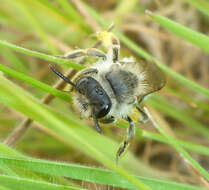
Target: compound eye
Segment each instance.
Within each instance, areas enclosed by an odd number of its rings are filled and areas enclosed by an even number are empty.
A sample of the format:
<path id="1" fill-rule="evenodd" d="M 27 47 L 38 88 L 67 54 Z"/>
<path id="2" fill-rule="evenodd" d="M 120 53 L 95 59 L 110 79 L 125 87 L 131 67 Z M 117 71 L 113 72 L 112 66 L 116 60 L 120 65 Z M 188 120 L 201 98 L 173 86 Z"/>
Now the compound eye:
<path id="1" fill-rule="evenodd" d="M 106 105 L 102 108 L 104 109 L 101 109 L 97 115 L 97 118 L 100 118 L 105 116 L 106 114 L 107 116 L 107 112 L 108 113 L 110 108 L 109 105 Z"/>

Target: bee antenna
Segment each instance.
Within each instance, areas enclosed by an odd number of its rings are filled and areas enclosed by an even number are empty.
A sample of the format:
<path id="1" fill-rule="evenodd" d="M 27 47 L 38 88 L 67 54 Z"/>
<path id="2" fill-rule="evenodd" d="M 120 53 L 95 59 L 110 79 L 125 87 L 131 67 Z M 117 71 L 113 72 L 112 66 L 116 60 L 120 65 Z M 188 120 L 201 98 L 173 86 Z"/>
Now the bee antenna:
<path id="1" fill-rule="evenodd" d="M 50 64 L 49 66 L 52 71 L 65 81 L 70 84 L 74 87 L 76 88 L 76 85 L 61 73 L 58 71 Z"/>

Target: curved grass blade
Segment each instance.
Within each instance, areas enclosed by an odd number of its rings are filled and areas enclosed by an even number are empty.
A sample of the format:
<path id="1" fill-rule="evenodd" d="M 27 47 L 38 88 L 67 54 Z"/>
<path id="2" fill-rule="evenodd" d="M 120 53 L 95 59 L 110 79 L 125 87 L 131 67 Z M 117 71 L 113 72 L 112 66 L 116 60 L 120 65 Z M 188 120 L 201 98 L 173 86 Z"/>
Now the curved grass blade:
<path id="1" fill-rule="evenodd" d="M 151 18 L 157 22 L 162 26 L 168 30 L 182 38 L 183 40 L 187 41 L 200 48 L 206 52 L 209 53 L 209 37 L 203 34 L 188 28 L 167 18 L 162 16 L 157 15 L 152 12 L 148 10 L 146 10 L 146 14 L 147 14 L 152 17 Z"/>
<path id="2" fill-rule="evenodd" d="M 159 96 L 152 96 L 152 98 L 147 100 L 147 103 L 153 107 L 154 107 L 160 110 L 166 114 L 180 121 L 185 124 L 185 125 L 203 136 L 205 136 L 208 140 L 209 138 L 209 131 L 207 127 L 198 121 L 192 118 L 192 116 L 187 113 L 185 113 L 182 111 L 178 109 L 171 104 L 162 96 L 158 95 Z"/>
<path id="3" fill-rule="evenodd" d="M 84 68 L 84 66 L 82 65 L 70 62 L 68 61 L 70 60 L 66 60 L 55 56 L 49 55 L 42 53 L 27 49 L 13 44 L 5 41 L 0 40 L 0 46 L 6 47 L 11 49 L 17 52 L 22 53 L 39 58 L 47 61 L 52 62 L 63 65 L 70 67 L 71 67 L 76 70 L 80 70 Z"/>
<path id="4" fill-rule="evenodd" d="M 46 31 L 44 30 L 40 24 L 36 19 L 30 10 L 28 6 L 24 3 L 20 1 L 19 1 L 16 3 L 16 1 L 13 1 L 13 5 L 15 3 L 18 8 L 23 15 L 26 20 L 27 20 L 28 24 L 30 24 L 33 29 L 34 30 L 35 30 L 41 39 L 42 40 L 46 43 L 48 47 L 51 52 L 51 53 L 56 54 L 58 52 L 57 50 L 51 42 L 48 37 L 48 35 Z"/>
<path id="5" fill-rule="evenodd" d="M 184 0 L 187 2 L 191 4 L 191 5 L 195 7 L 202 12 L 208 16 L 209 16 L 209 1 L 207 0 L 197 0 L 199 1 L 195 0 Z"/>
<path id="6" fill-rule="evenodd" d="M 70 186 L 58 185 L 50 183 L 47 183 L 42 181 L 34 180 L 23 178 L 15 177 L 0 175 L 0 182 L 1 186 L 3 186 L 7 188 L 10 188 L 14 190 L 29 190 L 27 189 L 34 190 L 83 190 L 80 188 Z"/>
<path id="7" fill-rule="evenodd" d="M 2 64 L 0 64 L 0 71 L 2 71 L 8 75 L 25 82 L 28 84 L 29 84 L 44 91 L 53 95 L 69 103 L 72 103 L 72 99 L 70 98 L 69 94 L 67 94 L 56 89 L 46 84 L 34 79 L 33 78 L 9 68 L 10 67 L 5 66 Z"/>
<path id="8" fill-rule="evenodd" d="M 147 108 L 145 108 L 145 112 L 148 116 L 152 122 L 155 127 L 162 135 L 166 137 L 168 141 L 172 141 L 172 144 L 174 148 L 178 151 L 183 158 L 185 162 L 189 163 L 189 164 L 193 169 L 194 167 L 195 172 L 199 174 L 197 175 L 203 180 L 205 184 L 208 183 L 204 180 L 206 179 L 207 180 L 209 181 L 209 174 L 196 160 L 191 157 L 189 153 L 182 148 L 177 142 L 173 141 L 173 137 L 172 137 L 168 134 L 167 133 L 163 128 L 161 128 L 153 118 L 149 112 Z M 205 179 L 203 179 L 204 176 Z"/>
<path id="9" fill-rule="evenodd" d="M 119 174 L 125 179 L 131 182 L 136 188 L 144 190 L 151 190 L 148 186 L 132 176 L 125 170 L 115 165 L 114 152 L 117 148 L 117 145 L 113 141 L 98 134 L 94 131 L 90 129 L 73 115 L 74 114 L 66 116 L 52 109 L 48 106 L 42 104 L 37 100 L 29 94 L 2 76 L 0 76 L 0 101 L 6 105 L 24 114 L 28 117 L 38 122 L 44 126 L 48 128 L 54 132 L 58 135 L 62 137 L 63 141 L 69 145 L 73 144 L 75 146 L 93 158 L 96 159 Z M 133 163 L 134 165 L 135 169 L 139 167 L 139 163 L 129 154 L 125 161 L 128 162 L 129 169 Z M 124 164 L 125 159 L 120 162 Z"/>
<path id="10" fill-rule="evenodd" d="M 172 146 L 172 142 L 173 140 L 175 144 L 176 143 L 180 146 L 187 149 L 187 150 L 198 153 L 204 155 L 209 156 L 209 148 L 206 146 L 185 141 L 186 140 L 182 140 L 173 138 L 172 140 L 168 141 L 167 138 L 160 134 L 147 131 L 140 129 L 141 128 L 136 128 L 136 134 L 137 134 L 139 138 L 143 138 L 142 137 L 158 141 L 166 144 L 171 144 Z M 118 121 L 117 126 L 127 129 L 129 125 L 119 122 Z"/>
<path id="11" fill-rule="evenodd" d="M 128 181 L 123 179 L 117 174 L 111 171 L 99 168 L 78 165 L 76 164 L 62 163 L 56 162 L 37 159 L 27 158 L 28 159 L 18 158 L 6 157 L 0 156 L 0 164 L 8 166 L 20 167 L 36 172 L 47 174 L 55 173 L 55 175 L 72 178 L 73 179 L 81 180 L 96 183 L 107 185 L 112 185 L 110 186 L 125 188 L 132 189 L 135 187 Z M 153 189 L 156 190 L 160 190 L 164 188 L 171 190 L 203 190 L 203 188 L 187 185 L 165 181 L 158 180 L 150 178 L 135 176 L 138 179 L 142 181 Z"/>
<path id="12" fill-rule="evenodd" d="M 0 190 L 11 190 L 11 189 L 4 187 L 0 185 Z"/>
<path id="13" fill-rule="evenodd" d="M 48 182 L 51 182 L 52 177 L 53 178 L 53 182 L 58 184 L 65 185 L 75 185 L 69 180 L 67 180 L 61 177 L 57 177 L 51 174 L 50 172 L 49 176 L 41 176 L 43 175 L 32 173 L 34 172 L 27 171 L 23 169 L 19 170 L 16 168 L 15 167 L 15 171 L 11 171 L 13 172 L 12 174 L 10 170 L 11 177 L 12 176 L 19 176 L 29 178 L 40 180 L 44 180 Z M 0 155 L 2 156 L 6 156 L 20 158 L 26 158 L 28 157 L 19 152 L 9 147 L 2 143 L 0 143 Z M 8 169 L 11 170 L 11 168 Z"/>
<path id="14" fill-rule="evenodd" d="M 206 146 L 201 145 L 193 143 L 178 139 L 173 139 L 170 141 L 169 141 L 163 136 L 157 133 L 153 133 L 148 131 L 143 130 L 142 136 L 141 134 L 140 136 L 161 142 L 168 144 L 172 144 L 172 140 L 173 141 L 184 148 L 185 148 L 190 151 L 194 152 L 207 156 L 209 156 L 209 148 Z M 136 133 L 138 133 L 137 130 Z"/>

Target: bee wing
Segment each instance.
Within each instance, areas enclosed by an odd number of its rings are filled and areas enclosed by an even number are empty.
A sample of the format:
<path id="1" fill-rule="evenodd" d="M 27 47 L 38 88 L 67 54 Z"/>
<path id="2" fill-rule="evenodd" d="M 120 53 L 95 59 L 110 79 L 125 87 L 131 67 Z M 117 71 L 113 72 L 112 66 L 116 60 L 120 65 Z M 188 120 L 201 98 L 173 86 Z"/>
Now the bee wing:
<path id="1" fill-rule="evenodd" d="M 137 96 L 139 100 L 145 96 L 159 90 L 164 86 L 166 82 L 164 73 L 163 72 L 154 62 L 141 61 L 139 62 L 132 62 L 122 63 L 123 67 L 127 68 L 127 70 L 129 70 L 137 75 L 139 79 L 137 94 Z"/>

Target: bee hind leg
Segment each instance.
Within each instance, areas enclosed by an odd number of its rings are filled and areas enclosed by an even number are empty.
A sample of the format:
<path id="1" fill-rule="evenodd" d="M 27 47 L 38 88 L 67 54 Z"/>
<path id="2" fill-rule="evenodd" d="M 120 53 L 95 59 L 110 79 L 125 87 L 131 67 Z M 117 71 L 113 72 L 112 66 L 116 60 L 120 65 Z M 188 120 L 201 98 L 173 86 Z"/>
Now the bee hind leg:
<path id="1" fill-rule="evenodd" d="M 116 156 L 116 164 L 118 164 L 118 161 L 121 156 L 127 149 L 130 143 L 130 142 L 133 138 L 135 134 L 135 127 L 133 122 L 131 118 L 129 116 L 125 119 L 129 122 L 129 128 L 127 129 L 127 133 L 125 139 L 121 144 L 117 151 Z"/>
<path id="2" fill-rule="evenodd" d="M 86 56 L 91 57 L 101 58 L 106 59 L 106 55 L 101 51 L 95 48 L 90 48 L 86 49 L 81 49 L 75 50 L 71 52 L 64 54 L 66 55 L 60 56 L 55 56 L 58 57 L 66 59 L 75 59 L 77 58 Z"/>

